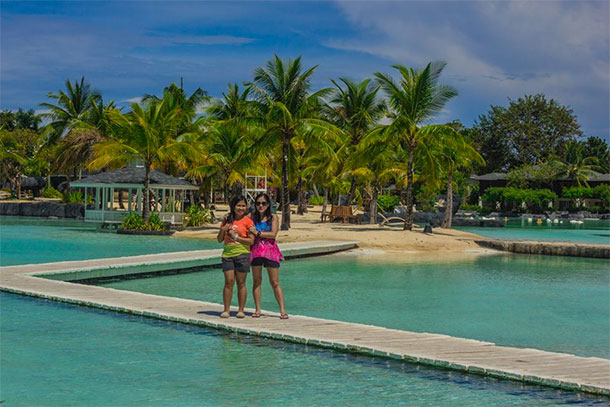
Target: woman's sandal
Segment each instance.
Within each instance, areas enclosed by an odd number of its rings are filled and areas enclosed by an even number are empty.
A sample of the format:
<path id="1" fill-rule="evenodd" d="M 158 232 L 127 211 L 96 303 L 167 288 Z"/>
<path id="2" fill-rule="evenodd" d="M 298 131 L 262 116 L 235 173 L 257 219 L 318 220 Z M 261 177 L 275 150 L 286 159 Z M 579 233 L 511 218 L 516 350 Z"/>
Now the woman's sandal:
<path id="1" fill-rule="evenodd" d="M 245 316 L 244 312 L 240 311 L 236 314 L 236 318 L 241 318 L 239 319 L 245 318 Z"/>
<path id="2" fill-rule="evenodd" d="M 257 318 L 261 317 L 261 312 L 255 312 L 251 314 L 252 318 Z"/>
<path id="3" fill-rule="evenodd" d="M 220 315 L 220 318 L 228 318 L 230 317 L 230 313 L 225 311 L 226 312 L 222 312 Z"/>
<path id="4" fill-rule="evenodd" d="M 285 319 L 289 319 L 289 318 L 288 314 L 285 313 L 280 315 L 280 319 L 285 320 Z"/>

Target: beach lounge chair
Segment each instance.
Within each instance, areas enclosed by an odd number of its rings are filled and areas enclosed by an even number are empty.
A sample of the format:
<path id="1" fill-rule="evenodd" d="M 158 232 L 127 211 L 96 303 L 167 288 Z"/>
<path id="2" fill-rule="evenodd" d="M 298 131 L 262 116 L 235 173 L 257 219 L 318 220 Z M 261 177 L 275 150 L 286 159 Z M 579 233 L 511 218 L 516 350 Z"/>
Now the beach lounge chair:
<path id="1" fill-rule="evenodd" d="M 404 219 L 404 218 L 396 216 L 385 217 L 383 214 L 379 213 L 378 212 L 378 216 L 382 218 L 382 220 L 380 224 L 381 226 L 385 226 L 389 224 L 390 222 L 391 221 L 396 220 L 402 222 L 406 221 Z"/>

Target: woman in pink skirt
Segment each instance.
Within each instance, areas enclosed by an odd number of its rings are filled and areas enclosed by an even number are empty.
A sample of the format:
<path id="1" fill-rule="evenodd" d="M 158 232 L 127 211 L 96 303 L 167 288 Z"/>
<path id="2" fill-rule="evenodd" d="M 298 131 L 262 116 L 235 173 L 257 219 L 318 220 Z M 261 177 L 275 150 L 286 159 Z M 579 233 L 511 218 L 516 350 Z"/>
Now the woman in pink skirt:
<path id="1" fill-rule="evenodd" d="M 279 226 L 278 216 L 271 213 L 270 202 L 269 196 L 265 193 L 257 194 L 255 201 L 255 211 L 251 216 L 255 226 L 250 226 L 250 230 L 255 236 L 255 241 L 251 248 L 251 266 L 253 277 L 253 294 L 256 310 L 251 316 L 256 318 L 261 316 L 261 294 L 262 272 L 264 266 L 267 270 L 270 282 L 274 291 L 275 297 L 280 307 L 281 319 L 288 319 L 288 315 L 285 310 L 284 303 L 283 292 L 279 282 L 279 273 L 280 261 L 284 259 L 280 251 L 275 238 L 278 232 Z"/>

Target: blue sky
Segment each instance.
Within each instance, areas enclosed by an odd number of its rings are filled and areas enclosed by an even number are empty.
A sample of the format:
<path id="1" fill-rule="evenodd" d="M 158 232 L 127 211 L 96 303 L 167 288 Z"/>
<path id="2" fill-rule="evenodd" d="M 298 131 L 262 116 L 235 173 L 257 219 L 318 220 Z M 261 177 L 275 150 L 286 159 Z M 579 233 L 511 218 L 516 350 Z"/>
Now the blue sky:
<path id="1" fill-rule="evenodd" d="M 284 59 L 302 55 L 305 67 L 319 65 L 312 84 L 317 88 L 330 86 L 328 79 L 344 76 L 362 80 L 377 71 L 392 73 L 391 63 L 420 67 L 433 60 L 443 60 L 449 63 L 440 81 L 455 86 L 460 93 L 437 118 L 438 122 L 460 119 L 468 126 L 491 105 L 508 105 L 508 99 L 541 92 L 573 109 L 586 135 L 595 135 L 610 141 L 610 10 L 608 1 L 398 1 L 274 2 L 132 1 L 71 1 L 65 2 L 1 1 L 0 109 L 39 108 L 39 103 L 47 101 L 46 94 L 64 88 L 65 79 L 75 80 L 83 76 L 109 100 L 113 99 L 122 107 L 148 93 L 159 94 L 165 85 L 183 79 L 188 92 L 199 86 L 213 96 L 219 96 L 229 82 L 241 83 L 251 79 L 254 68 L 263 64 L 276 53 Z"/>

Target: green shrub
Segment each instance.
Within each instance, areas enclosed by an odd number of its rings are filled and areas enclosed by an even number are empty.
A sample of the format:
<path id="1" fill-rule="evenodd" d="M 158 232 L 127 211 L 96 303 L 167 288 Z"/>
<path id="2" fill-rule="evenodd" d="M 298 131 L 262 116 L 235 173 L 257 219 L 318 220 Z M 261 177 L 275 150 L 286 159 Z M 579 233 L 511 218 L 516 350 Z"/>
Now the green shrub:
<path id="1" fill-rule="evenodd" d="M 82 192 L 80 191 L 75 191 L 71 193 L 63 195 L 63 202 L 66 203 L 81 203 L 84 201 Z"/>
<path id="2" fill-rule="evenodd" d="M 562 197 L 567 198 L 573 199 L 584 198 L 593 198 L 594 193 L 592 188 L 587 187 L 573 187 L 565 188 L 565 186 L 562 190 Z"/>
<path id="3" fill-rule="evenodd" d="M 610 207 L 598 206 L 593 206 L 584 208 L 583 209 L 593 213 L 601 214 L 606 213 L 610 213 Z"/>
<path id="4" fill-rule="evenodd" d="M 63 199 L 63 194 L 54 188 L 50 186 L 48 187 L 43 189 L 41 196 L 45 198 L 56 198 Z"/>
<path id="5" fill-rule="evenodd" d="M 523 189 L 511 187 L 494 187 L 486 189 L 482 197 L 483 202 L 494 204 L 500 201 L 502 210 L 507 211 L 515 210 L 520 212 L 531 211 L 539 213 L 549 209 L 549 205 L 557 198 L 556 194 L 548 189 Z M 525 208 L 522 206 L 524 202 Z"/>
<path id="6" fill-rule="evenodd" d="M 158 214 L 154 213 L 150 215 L 148 223 L 146 225 L 146 230 L 157 231 L 162 231 L 166 229 L 166 227 L 162 220 L 160 218 Z"/>
<path id="7" fill-rule="evenodd" d="M 603 185 L 599 185 L 592 189 L 593 191 L 593 196 L 601 200 L 607 205 L 610 204 L 610 185 L 602 184 Z"/>
<path id="8" fill-rule="evenodd" d="M 213 223 L 215 220 L 214 216 L 210 210 L 201 207 L 196 205 L 192 205 L 187 209 L 184 222 L 184 226 L 201 226 L 208 223 Z"/>
<path id="9" fill-rule="evenodd" d="M 313 205 L 322 205 L 324 201 L 324 197 L 322 196 L 314 196 L 316 195 L 309 197 L 309 203 Z"/>
<path id="10" fill-rule="evenodd" d="M 380 195 L 379 194 L 377 203 L 379 208 L 384 212 L 390 212 L 394 210 L 395 206 L 397 206 L 398 205 L 400 201 L 398 196 L 388 195 Z"/>
<path id="11" fill-rule="evenodd" d="M 135 230 L 143 230 L 145 226 L 144 220 L 142 216 L 136 212 L 134 212 L 123 217 L 121 227 L 122 229 Z"/>
<path id="12" fill-rule="evenodd" d="M 466 211 L 480 211 L 482 208 L 478 205 L 466 204 L 462 204 L 461 206 L 460 204 L 460 209 Z"/>
<path id="13" fill-rule="evenodd" d="M 163 231 L 167 229 L 166 225 L 164 223 L 160 218 L 158 214 L 154 213 L 151 214 L 148 222 L 145 222 L 142 216 L 136 212 L 131 213 L 131 214 L 124 216 L 121 225 L 121 229 L 132 230 L 159 231 Z"/>

